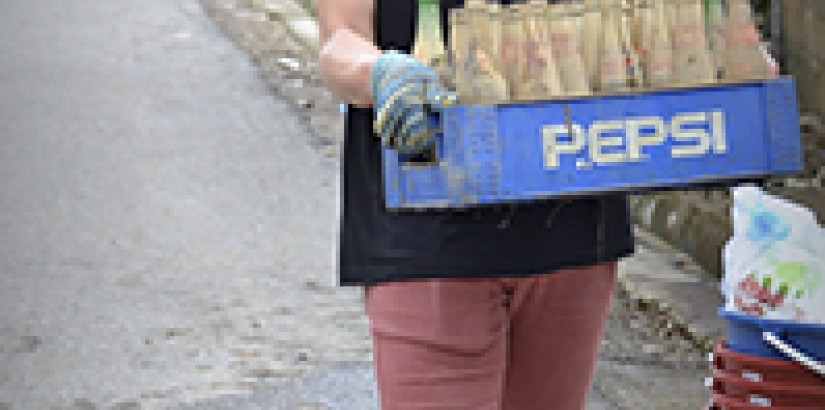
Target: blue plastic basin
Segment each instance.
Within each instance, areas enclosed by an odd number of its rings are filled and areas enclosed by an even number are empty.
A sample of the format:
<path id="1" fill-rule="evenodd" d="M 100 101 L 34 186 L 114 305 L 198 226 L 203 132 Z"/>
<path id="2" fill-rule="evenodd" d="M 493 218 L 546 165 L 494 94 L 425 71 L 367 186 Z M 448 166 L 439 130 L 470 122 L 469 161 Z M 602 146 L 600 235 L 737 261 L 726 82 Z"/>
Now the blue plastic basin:
<path id="1" fill-rule="evenodd" d="M 719 310 L 719 315 L 727 320 L 727 343 L 730 350 L 741 353 L 770 358 L 787 358 L 784 354 L 774 348 L 763 339 L 762 332 L 769 331 L 774 333 L 797 349 L 820 362 L 825 362 L 825 326 L 786 321 L 764 319 L 749 315 L 726 311 L 723 305 Z"/>

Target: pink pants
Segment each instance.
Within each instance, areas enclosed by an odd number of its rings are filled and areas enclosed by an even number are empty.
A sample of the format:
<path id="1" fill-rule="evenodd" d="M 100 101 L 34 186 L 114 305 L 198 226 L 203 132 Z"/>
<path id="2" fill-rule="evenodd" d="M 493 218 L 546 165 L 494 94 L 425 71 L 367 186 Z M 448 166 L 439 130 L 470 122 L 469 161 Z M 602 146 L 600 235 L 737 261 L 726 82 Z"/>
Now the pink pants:
<path id="1" fill-rule="evenodd" d="M 382 410 L 430 409 L 453 410 L 583 410 L 589 393 L 600 343 L 616 280 L 616 262 L 593 266 L 560 270 L 552 274 L 510 279 L 444 279 L 408 282 L 396 282 L 366 287 L 365 299 L 373 338 L 375 367 Z"/>

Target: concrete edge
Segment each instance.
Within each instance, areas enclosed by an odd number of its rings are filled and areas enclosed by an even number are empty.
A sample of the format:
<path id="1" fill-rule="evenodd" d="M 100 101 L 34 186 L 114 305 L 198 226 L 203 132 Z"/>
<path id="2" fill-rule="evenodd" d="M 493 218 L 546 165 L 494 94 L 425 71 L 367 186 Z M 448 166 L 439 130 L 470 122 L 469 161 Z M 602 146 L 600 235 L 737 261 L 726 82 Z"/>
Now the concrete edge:
<path id="1" fill-rule="evenodd" d="M 618 284 L 620 293 L 632 301 L 639 310 L 651 311 L 665 318 L 657 325 L 661 329 L 665 329 L 669 332 L 682 335 L 704 354 L 711 353 L 717 337 L 704 332 L 695 330 L 679 313 L 674 311 L 666 302 L 658 298 L 647 296 L 642 293 L 630 283 L 625 281 L 619 280 Z"/>
<path id="2" fill-rule="evenodd" d="M 272 21 L 277 21 L 283 23 L 287 31 L 293 39 L 309 51 L 313 52 L 317 52 L 319 48 L 320 29 L 316 16 L 311 12 L 310 5 L 304 1 L 284 0 L 279 0 L 284 3 L 288 3 L 292 5 L 290 12 L 285 12 L 274 9 L 266 9 L 264 10 Z"/>
<path id="3" fill-rule="evenodd" d="M 317 20 L 311 17 L 301 18 L 296 18 L 293 16 L 286 16 L 282 14 L 271 13 L 272 19 L 282 22 L 290 35 L 309 52 L 317 53 L 319 48 L 319 28 Z"/>
<path id="4" fill-rule="evenodd" d="M 666 279 L 657 279 L 653 272 L 630 275 L 620 273 L 617 284 L 619 292 L 633 302 L 638 309 L 655 313 L 662 318 L 658 326 L 668 332 L 684 337 L 704 353 L 712 353 L 715 342 L 724 335 L 724 321 L 715 314 L 718 305 L 714 302 L 721 300 L 721 293 L 718 280 L 701 268 L 690 256 L 666 242 L 662 239 L 636 225 L 635 231 L 638 247 L 643 247 L 661 256 L 662 260 L 655 267 L 678 272 L 679 276 L 684 275 L 684 280 L 674 281 Z M 695 300 L 696 293 L 708 295 L 707 300 Z M 699 310 L 697 304 L 712 302 L 710 306 L 703 306 Z"/>

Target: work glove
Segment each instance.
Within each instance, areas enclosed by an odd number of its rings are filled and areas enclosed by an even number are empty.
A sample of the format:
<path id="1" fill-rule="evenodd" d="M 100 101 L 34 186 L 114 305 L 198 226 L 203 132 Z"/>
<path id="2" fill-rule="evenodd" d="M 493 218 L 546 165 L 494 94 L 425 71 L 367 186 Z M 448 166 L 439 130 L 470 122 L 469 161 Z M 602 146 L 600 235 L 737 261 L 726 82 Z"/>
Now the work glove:
<path id="1" fill-rule="evenodd" d="M 374 99 L 374 132 L 380 137 L 382 144 L 393 148 L 403 155 L 411 155 L 423 153 L 434 145 L 436 130 L 429 123 L 429 114 L 438 112 L 456 101 L 456 95 L 448 91 L 443 85 L 437 72 L 409 55 L 396 52 L 387 52 L 379 56 L 374 65 L 371 75 L 371 86 Z"/>

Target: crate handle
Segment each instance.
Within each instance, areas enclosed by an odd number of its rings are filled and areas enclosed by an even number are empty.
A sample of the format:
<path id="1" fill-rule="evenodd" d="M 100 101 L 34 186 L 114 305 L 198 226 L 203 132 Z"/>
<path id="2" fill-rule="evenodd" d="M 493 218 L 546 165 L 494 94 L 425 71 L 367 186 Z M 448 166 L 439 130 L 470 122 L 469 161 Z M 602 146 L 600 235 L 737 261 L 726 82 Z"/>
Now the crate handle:
<path id="1" fill-rule="evenodd" d="M 793 360 L 823 377 L 825 377 L 825 365 L 819 363 L 812 358 L 799 351 L 783 340 L 776 334 L 772 332 L 766 331 L 763 334 L 763 339 L 772 346 Z"/>

